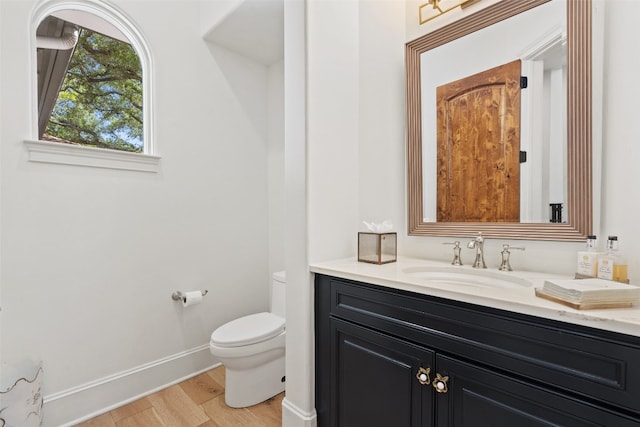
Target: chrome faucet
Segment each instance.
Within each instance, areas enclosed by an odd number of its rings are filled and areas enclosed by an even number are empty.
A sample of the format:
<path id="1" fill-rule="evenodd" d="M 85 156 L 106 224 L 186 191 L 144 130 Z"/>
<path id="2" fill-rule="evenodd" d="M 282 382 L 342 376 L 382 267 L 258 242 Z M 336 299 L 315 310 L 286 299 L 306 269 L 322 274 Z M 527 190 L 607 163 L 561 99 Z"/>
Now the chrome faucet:
<path id="1" fill-rule="evenodd" d="M 510 253 L 509 249 L 525 250 L 525 247 L 519 247 L 511 246 L 508 244 L 503 244 L 503 249 L 501 252 L 502 260 L 501 265 L 499 268 L 500 271 L 512 271 L 509 258 L 510 257 Z"/>
<path id="2" fill-rule="evenodd" d="M 482 233 L 478 233 L 478 236 L 476 237 L 468 243 L 467 247 L 471 249 L 476 249 L 476 255 L 472 268 L 487 268 L 484 258 L 484 238 L 482 237 Z"/>

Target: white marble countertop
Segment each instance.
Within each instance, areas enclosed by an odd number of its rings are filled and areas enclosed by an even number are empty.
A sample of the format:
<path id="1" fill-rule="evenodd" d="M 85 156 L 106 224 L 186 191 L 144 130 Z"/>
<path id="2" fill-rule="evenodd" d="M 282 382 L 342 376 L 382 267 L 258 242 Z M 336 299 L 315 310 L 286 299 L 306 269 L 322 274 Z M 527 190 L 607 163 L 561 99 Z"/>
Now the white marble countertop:
<path id="1" fill-rule="evenodd" d="M 627 334 L 640 337 L 640 306 L 636 305 L 630 308 L 579 310 L 535 296 L 535 288 L 541 288 L 545 279 L 556 278 L 568 279 L 572 277 L 524 271 L 502 272 L 495 269 L 474 269 L 469 266 L 453 266 L 445 262 L 424 260 L 399 256 L 397 262 L 380 265 L 359 262 L 354 258 L 315 263 L 310 265 L 311 272 L 342 278 L 454 300 L 580 325 Z M 475 275 L 488 283 L 503 283 L 504 286 L 481 285 L 476 286 L 471 283 L 465 283 L 465 279 L 458 280 L 454 277 L 469 277 Z M 420 277 L 421 270 L 434 270 L 438 278 Z M 446 277 L 448 272 L 454 279 L 450 281 L 442 278 Z"/>

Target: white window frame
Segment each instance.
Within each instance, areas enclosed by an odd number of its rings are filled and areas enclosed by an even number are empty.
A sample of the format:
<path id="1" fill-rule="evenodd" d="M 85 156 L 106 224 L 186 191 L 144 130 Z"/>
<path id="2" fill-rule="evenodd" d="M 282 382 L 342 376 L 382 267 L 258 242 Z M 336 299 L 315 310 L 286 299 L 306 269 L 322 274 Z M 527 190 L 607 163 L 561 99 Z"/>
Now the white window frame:
<path id="1" fill-rule="evenodd" d="M 102 0 L 44 0 L 37 4 L 32 15 L 30 31 L 31 35 L 30 51 L 32 83 L 31 88 L 31 130 L 32 138 L 24 141 L 29 161 L 91 167 L 129 170 L 145 172 L 159 172 L 160 158 L 157 154 L 154 142 L 153 110 L 152 57 L 150 49 L 142 33 L 127 15 L 113 5 Z M 133 153 L 124 151 L 75 145 L 38 140 L 37 81 L 36 30 L 41 22 L 49 15 L 62 10 L 77 10 L 93 14 L 107 21 L 125 35 L 138 55 L 141 63 L 143 79 L 143 153 Z"/>

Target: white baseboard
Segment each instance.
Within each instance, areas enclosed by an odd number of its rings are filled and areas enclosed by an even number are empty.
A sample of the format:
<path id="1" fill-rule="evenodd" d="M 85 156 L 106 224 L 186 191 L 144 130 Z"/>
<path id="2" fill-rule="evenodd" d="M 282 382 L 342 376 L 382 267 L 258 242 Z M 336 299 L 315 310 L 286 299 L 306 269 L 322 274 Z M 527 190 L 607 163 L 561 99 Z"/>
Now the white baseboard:
<path id="1" fill-rule="evenodd" d="M 307 412 L 298 407 L 285 397 L 282 402 L 282 427 L 316 427 L 317 423 L 317 415 L 315 411 Z"/>
<path id="2" fill-rule="evenodd" d="M 209 343 L 155 361 L 59 392 L 44 397 L 43 420 L 43 426 L 71 426 L 84 421 L 177 383 L 220 365 L 216 363 L 209 351 Z"/>

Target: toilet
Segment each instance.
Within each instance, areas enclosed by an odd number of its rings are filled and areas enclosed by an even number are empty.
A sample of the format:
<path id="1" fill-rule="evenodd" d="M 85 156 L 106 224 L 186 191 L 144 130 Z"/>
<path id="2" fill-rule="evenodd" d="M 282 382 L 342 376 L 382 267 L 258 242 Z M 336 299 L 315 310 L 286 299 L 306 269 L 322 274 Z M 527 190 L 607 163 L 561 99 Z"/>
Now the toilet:
<path id="1" fill-rule="evenodd" d="M 225 367 L 225 402 L 229 407 L 239 408 L 251 406 L 264 401 L 284 391 L 285 382 L 285 272 L 278 272 L 273 274 L 271 285 L 271 311 L 248 315 L 231 321 L 217 328 L 211 335 L 210 351 Z"/>

